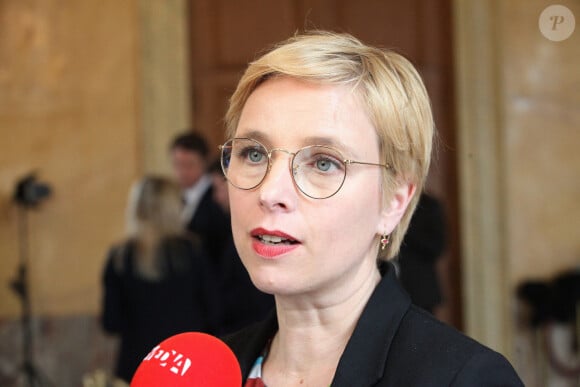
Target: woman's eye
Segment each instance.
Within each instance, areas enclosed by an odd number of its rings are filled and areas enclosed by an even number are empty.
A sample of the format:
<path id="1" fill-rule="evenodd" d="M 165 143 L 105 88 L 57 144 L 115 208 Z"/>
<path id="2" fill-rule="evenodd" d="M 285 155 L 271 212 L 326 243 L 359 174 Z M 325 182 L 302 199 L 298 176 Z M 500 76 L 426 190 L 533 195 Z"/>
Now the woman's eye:
<path id="1" fill-rule="evenodd" d="M 242 149 L 239 153 L 242 158 L 252 163 L 259 163 L 263 161 L 264 157 L 266 157 L 265 153 L 263 150 L 254 148 L 252 147 L 247 147 Z"/>
<path id="2" fill-rule="evenodd" d="M 316 167 L 320 170 L 325 172 L 329 170 L 332 166 L 332 162 L 330 160 L 326 159 L 320 159 L 316 161 Z"/>
<path id="3" fill-rule="evenodd" d="M 251 162 L 258 162 L 262 160 L 263 154 L 260 152 L 255 150 L 251 150 L 253 151 L 250 151 L 248 156 Z"/>
<path id="4" fill-rule="evenodd" d="M 323 155 L 319 155 L 313 161 L 312 166 L 319 172 L 331 172 L 343 169 L 342 168 L 342 165 L 338 160 L 331 156 Z"/>

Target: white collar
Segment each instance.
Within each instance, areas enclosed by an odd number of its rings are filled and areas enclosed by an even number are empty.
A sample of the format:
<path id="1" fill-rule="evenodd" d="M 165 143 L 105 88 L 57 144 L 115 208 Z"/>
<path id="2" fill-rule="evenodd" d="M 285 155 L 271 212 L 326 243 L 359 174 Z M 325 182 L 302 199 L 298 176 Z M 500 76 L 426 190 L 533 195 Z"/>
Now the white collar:
<path id="1" fill-rule="evenodd" d="M 184 198 L 186 202 L 185 207 L 183 212 L 183 216 L 185 220 L 190 220 L 193 215 L 197 209 L 201 200 L 203 196 L 212 185 L 211 177 L 205 173 L 198 181 L 198 182 L 184 191 Z"/>

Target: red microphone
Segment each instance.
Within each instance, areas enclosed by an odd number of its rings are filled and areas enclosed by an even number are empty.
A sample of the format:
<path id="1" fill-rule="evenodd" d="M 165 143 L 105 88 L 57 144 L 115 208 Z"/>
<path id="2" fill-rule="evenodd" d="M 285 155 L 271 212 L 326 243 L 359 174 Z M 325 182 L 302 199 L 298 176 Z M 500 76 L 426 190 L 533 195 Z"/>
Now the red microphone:
<path id="1" fill-rule="evenodd" d="M 176 387 L 241 387 L 242 382 L 241 369 L 234 354 L 226 344 L 214 336 L 198 332 L 189 332 L 173 336 L 165 340 L 155 347 L 144 359 L 136 371 L 131 382 L 130 387 L 163 387 L 167 386 Z"/>

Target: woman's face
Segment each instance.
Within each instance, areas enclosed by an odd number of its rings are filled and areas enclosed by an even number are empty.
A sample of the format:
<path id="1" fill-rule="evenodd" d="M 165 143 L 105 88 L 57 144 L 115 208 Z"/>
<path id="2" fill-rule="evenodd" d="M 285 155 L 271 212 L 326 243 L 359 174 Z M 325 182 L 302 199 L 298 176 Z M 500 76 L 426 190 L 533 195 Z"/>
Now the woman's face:
<path id="1" fill-rule="evenodd" d="M 364 165 L 349 165 L 344 185 L 335 195 L 325 199 L 313 199 L 306 196 L 294 185 L 290 170 L 291 155 L 276 150 L 272 155 L 273 164 L 262 184 L 251 190 L 243 190 L 230 186 L 229 190 L 233 233 L 236 247 L 255 285 L 263 291 L 279 295 L 295 295 L 337 290 L 344 286 L 357 286 L 356 281 L 365 278 L 364 271 L 375 270 L 378 245 L 377 235 L 391 231 L 400 216 L 381 208 L 381 167 Z M 241 114 L 235 137 L 249 137 L 262 143 L 269 150 L 279 147 L 292 153 L 308 145 L 329 145 L 339 150 L 346 159 L 375 163 L 379 163 L 378 141 L 374 128 L 354 94 L 347 87 L 315 84 L 289 78 L 281 77 L 268 80 L 257 88 L 248 99 Z M 291 240 L 279 242 L 282 237 Z"/>

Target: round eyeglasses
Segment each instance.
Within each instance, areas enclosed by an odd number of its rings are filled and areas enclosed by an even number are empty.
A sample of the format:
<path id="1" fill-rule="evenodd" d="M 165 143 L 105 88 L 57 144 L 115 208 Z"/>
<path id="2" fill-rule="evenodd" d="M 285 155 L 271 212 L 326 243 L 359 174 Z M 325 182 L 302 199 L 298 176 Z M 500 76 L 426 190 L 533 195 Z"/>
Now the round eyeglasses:
<path id="1" fill-rule="evenodd" d="M 275 148 L 268 151 L 266 147 L 257 141 L 249 138 L 234 138 L 219 147 L 221 151 L 221 166 L 227 180 L 234 186 L 240 189 L 249 190 L 256 188 L 263 182 L 272 164 L 272 155 L 276 150 L 291 155 L 290 172 L 296 187 L 305 195 L 314 199 L 324 199 L 335 195 L 341 188 L 346 178 L 347 166 L 353 164 L 359 164 L 384 167 L 391 170 L 391 165 L 364 162 L 345 159 L 339 151 L 331 147 L 323 145 L 313 145 L 302 148 L 295 153 L 279 148 Z"/>

